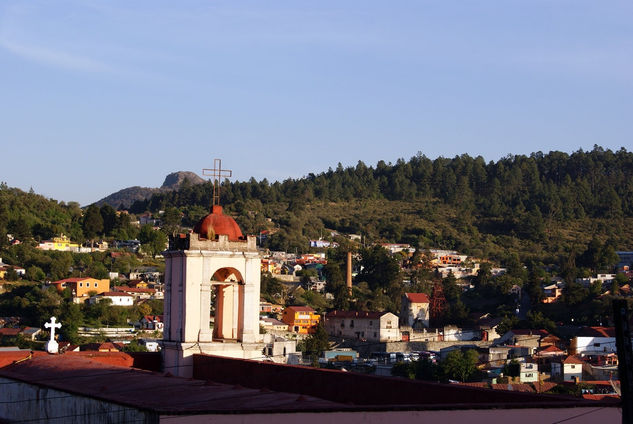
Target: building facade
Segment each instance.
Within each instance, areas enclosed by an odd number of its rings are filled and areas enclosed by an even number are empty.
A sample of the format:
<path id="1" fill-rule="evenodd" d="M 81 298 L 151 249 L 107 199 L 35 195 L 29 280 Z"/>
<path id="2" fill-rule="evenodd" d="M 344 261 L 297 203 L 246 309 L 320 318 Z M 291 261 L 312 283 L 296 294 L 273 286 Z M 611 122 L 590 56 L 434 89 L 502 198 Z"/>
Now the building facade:
<path id="1" fill-rule="evenodd" d="M 325 326 L 328 334 L 335 337 L 356 339 L 377 342 L 401 341 L 402 337 L 399 330 L 399 319 L 395 314 L 388 312 L 333 311 L 326 314 L 325 319 Z"/>

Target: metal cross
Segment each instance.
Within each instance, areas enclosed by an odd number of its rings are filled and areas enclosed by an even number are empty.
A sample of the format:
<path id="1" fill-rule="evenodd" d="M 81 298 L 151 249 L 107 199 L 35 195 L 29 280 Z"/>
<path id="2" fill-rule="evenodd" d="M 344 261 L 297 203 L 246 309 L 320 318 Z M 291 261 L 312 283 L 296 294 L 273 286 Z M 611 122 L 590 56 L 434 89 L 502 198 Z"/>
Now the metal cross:
<path id="1" fill-rule="evenodd" d="M 45 323 L 44 325 L 46 328 L 50 328 L 50 340 L 54 342 L 55 336 L 55 330 L 56 328 L 60 328 L 62 327 L 61 323 L 56 323 L 56 317 L 51 317 L 51 322 L 49 323 Z"/>
<path id="2" fill-rule="evenodd" d="M 225 178 L 232 177 L 232 170 L 225 170 L 221 168 L 221 159 L 214 159 L 214 169 L 202 169 L 203 176 L 212 176 L 214 179 L 213 191 L 212 206 L 219 205 L 220 195 L 220 188 L 221 178 L 224 177 Z M 211 173 L 204 173 L 209 172 Z"/>

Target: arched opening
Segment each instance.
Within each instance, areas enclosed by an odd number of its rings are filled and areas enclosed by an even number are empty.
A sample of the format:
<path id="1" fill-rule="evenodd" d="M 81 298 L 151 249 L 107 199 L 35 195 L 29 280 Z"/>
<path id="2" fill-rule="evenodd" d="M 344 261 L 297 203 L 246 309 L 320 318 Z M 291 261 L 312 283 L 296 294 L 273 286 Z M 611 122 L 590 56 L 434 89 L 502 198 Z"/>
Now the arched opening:
<path id="1" fill-rule="evenodd" d="M 214 318 L 214 323 L 213 338 L 224 340 L 238 340 L 242 338 L 244 310 L 244 281 L 240 272 L 234 268 L 227 267 L 218 269 L 212 276 L 211 283 L 215 297 L 214 304 L 215 313 Z"/>

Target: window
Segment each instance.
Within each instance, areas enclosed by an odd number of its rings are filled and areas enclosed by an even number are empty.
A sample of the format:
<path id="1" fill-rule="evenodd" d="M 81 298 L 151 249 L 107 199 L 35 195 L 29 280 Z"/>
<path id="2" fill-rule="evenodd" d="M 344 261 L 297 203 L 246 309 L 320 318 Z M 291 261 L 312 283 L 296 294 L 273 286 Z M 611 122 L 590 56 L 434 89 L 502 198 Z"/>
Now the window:
<path id="1" fill-rule="evenodd" d="M 98 283 L 96 281 L 94 284 L 95 289 L 96 288 L 98 287 Z"/>
<path id="2" fill-rule="evenodd" d="M 350 320 L 350 328 L 353 328 L 354 326 L 354 320 Z"/>
<path id="3" fill-rule="evenodd" d="M 377 332 L 374 332 L 374 337 L 377 337 Z"/>
<path id="4" fill-rule="evenodd" d="M 369 322 L 369 326 L 373 326 L 373 321 L 370 320 Z"/>
<path id="5" fill-rule="evenodd" d="M 83 287 L 83 283 L 81 281 L 79 284 L 79 287 Z"/>
<path id="6" fill-rule="evenodd" d="M 594 347 L 600 347 L 600 343 L 594 343 Z"/>

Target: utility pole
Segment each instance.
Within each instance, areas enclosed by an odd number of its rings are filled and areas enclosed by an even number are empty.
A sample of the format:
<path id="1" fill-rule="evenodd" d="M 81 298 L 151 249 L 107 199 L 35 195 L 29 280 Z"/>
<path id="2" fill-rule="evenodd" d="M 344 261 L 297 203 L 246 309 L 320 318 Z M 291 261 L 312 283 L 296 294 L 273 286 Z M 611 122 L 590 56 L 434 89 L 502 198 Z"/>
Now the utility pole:
<path id="1" fill-rule="evenodd" d="M 621 391 L 622 419 L 622 424 L 633 424 L 633 348 L 631 342 L 631 330 L 628 318 L 628 306 L 626 300 L 622 299 L 614 299 L 613 303 L 614 319 L 616 335 L 616 343 L 618 358 L 618 369 Z"/>

